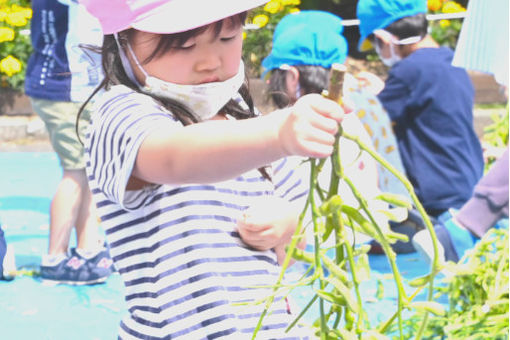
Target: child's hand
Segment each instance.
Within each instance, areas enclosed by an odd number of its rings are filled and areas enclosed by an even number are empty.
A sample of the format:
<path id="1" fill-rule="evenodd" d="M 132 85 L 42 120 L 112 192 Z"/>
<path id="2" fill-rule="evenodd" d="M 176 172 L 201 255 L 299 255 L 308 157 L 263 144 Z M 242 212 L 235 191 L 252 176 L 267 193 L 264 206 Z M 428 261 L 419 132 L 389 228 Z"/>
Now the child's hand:
<path id="1" fill-rule="evenodd" d="M 242 217 L 238 222 L 237 227 L 243 241 L 250 246 L 259 250 L 266 250 L 275 248 L 279 262 L 283 261 L 285 254 L 285 247 L 290 241 L 297 225 L 299 212 L 292 204 L 285 200 L 277 197 L 266 198 L 246 209 Z"/>
<path id="2" fill-rule="evenodd" d="M 341 106 L 336 103 L 317 94 L 310 94 L 302 97 L 291 107 L 275 114 L 279 114 L 283 116 L 283 120 L 279 126 L 279 137 L 280 143 L 284 151 L 289 155 L 296 155 L 308 157 L 321 158 L 327 157 L 332 153 L 335 136 L 338 130 L 338 125 L 342 120 L 344 112 Z"/>

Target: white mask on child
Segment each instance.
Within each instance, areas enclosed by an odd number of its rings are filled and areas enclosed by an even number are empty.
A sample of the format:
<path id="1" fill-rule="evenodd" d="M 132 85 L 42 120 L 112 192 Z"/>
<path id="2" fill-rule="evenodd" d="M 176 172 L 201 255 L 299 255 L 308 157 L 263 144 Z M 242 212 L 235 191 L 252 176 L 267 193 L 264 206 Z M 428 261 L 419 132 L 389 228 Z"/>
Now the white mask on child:
<path id="1" fill-rule="evenodd" d="M 401 60 L 401 57 L 395 52 L 395 48 L 393 43 L 389 43 L 390 47 L 389 46 L 390 53 L 390 57 L 387 58 L 382 56 L 381 51 L 379 47 L 379 44 L 375 44 L 375 49 L 378 55 L 381 60 L 386 66 L 391 67 Z"/>
<path id="2" fill-rule="evenodd" d="M 231 78 L 224 81 L 207 83 L 196 85 L 185 85 L 172 83 L 149 75 L 140 64 L 137 59 L 129 44 L 128 45 L 128 50 L 136 64 L 145 77 L 145 85 L 141 85 L 136 81 L 141 91 L 155 96 L 161 98 L 165 98 L 175 100 L 183 104 L 190 109 L 195 116 L 201 121 L 209 120 L 216 115 L 219 111 L 238 91 L 245 80 L 244 65 L 241 61 L 237 74 Z M 129 77 L 133 77 L 132 70 L 126 71 Z M 118 47 L 121 52 L 121 59 L 124 59 L 122 48 Z M 123 60 L 125 70 L 129 65 Z"/>
<path id="3" fill-rule="evenodd" d="M 396 45 L 407 45 L 414 44 L 422 40 L 424 38 L 420 36 L 412 36 L 401 40 L 397 40 L 396 37 L 387 31 L 379 29 L 373 33 L 382 36 L 385 40 L 389 42 L 390 57 L 386 58 L 382 56 L 380 47 L 378 42 L 375 45 L 375 49 L 381 60 L 385 65 L 391 67 L 401 60 L 403 58 L 398 54 L 396 53 L 395 48 Z"/>
<path id="4" fill-rule="evenodd" d="M 245 76 L 243 63 L 241 61 L 237 74 L 231 78 L 221 82 L 214 82 L 195 85 L 184 85 L 171 83 L 151 76 L 142 71 L 146 77 L 145 84 L 141 89 L 143 92 L 154 95 L 158 97 L 172 99 L 184 104 L 195 114 L 200 121 L 208 120 L 216 115 L 219 111 L 229 100 L 233 98 L 243 84 Z"/>

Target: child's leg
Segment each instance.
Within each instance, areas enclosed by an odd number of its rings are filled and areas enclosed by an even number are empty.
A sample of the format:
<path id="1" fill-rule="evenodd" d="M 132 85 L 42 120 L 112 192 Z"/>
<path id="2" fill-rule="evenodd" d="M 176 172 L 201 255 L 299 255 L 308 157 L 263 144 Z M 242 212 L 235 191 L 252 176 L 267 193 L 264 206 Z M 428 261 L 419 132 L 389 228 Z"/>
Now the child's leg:
<path id="1" fill-rule="evenodd" d="M 3 261 L 5 257 L 6 253 L 6 249 L 7 247 L 4 235 L 4 233 L 0 224 L 0 280 L 3 279 Z"/>

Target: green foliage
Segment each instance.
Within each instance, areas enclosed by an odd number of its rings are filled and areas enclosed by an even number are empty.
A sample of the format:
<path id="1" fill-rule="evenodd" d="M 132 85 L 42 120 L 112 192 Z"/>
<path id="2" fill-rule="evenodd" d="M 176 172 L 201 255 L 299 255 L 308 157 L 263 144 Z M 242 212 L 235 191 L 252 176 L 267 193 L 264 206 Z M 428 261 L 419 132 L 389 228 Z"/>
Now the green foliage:
<path id="1" fill-rule="evenodd" d="M 311 172 L 308 199 L 301 215 L 293 238 L 288 248 L 279 279 L 273 286 L 274 294 L 266 298 L 266 307 L 253 334 L 254 339 L 277 293 L 287 294 L 296 286 L 309 286 L 315 294 L 301 313 L 289 327 L 293 327 L 312 305 L 318 306 L 319 316 L 312 326 L 317 336 L 323 339 L 387 339 L 392 325 L 397 324 L 398 332 L 403 336 L 403 312 L 445 314 L 444 307 L 431 300 L 434 276 L 439 271 L 438 256 L 434 257 L 430 273 L 418 283 L 414 282 L 416 289 L 411 295 L 405 289 L 403 279 L 396 262 L 396 255 L 390 245 L 400 240 L 407 241 L 407 236 L 392 231 L 387 220 L 378 218 L 380 212 L 388 216 L 389 220 L 400 221 L 405 218 L 411 202 L 405 197 L 384 193 L 369 199 L 361 193 L 343 169 L 346 162 L 340 149 L 340 136 L 352 141 L 358 145 L 360 154 L 363 150 L 395 175 L 407 189 L 414 205 L 420 213 L 432 238 L 437 240 L 431 222 L 418 199 L 410 182 L 390 164 L 370 147 L 363 143 L 358 136 L 352 135 L 340 127 L 334 146 L 334 151 L 329 159 L 308 159 Z M 370 270 L 367 253 L 370 247 L 356 246 L 356 242 L 348 237 L 349 233 L 362 233 L 372 238 L 380 244 L 389 262 L 397 290 L 396 306 L 387 306 L 394 309 L 393 316 L 377 325 L 371 324 L 366 311 L 368 307 L 365 300 L 361 295 L 360 282 L 370 279 Z M 282 285 L 283 275 L 292 257 L 308 264 L 307 275 L 303 275 L 299 281 L 288 286 Z M 328 89 L 329 98 L 335 100 L 341 96 L 334 89 L 342 89 L 342 71 L 333 68 Z M 314 248 L 313 252 L 307 253 L 296 248 L 303 234 L 306 225 L 312 228 Z M 352 203 L 345 202 L 338 190 L 342 182 L 346 184 L 357 201 Z M 318 177 L 329 161 L 330 174 L 328 188 L 322 188 Z M 426 301 L 412 301 L 425 286 L 429 286 L 429 293 Z M 381 202 L 391 203 L 395 208 L 381 208 Z M 384 293 L 380 284 L 376 295 L 381 298 Z M 304 223 L 305 216 L 311 216 L 311 224 Z M 427 322 L 426 316 L 422 321 L 423 329 Z M 332 248 L 334 255 L 328 253 Z"/>
<path id="2" fill-rule="evenodd" d="M 261 60 L 271 52 L 273 33 L 276 26 L 281 19 L 286 15 L 293 12 L 299 11 L 297 6 L 301 3 L 300 0 L 270 0 L 264 7 L 260 7 L 250 12 L 247 22 L 247 28 L 245 32 L 243 47 L 243 59 L 247 68 L 250 77 L 258 77 L 262 74 Z"/>
<path id="3" fill-rule="evenodd" d="M 449 303 L 448 312 L 443 316 L 432 316 L 425 331 L 423 339 L 466 340 L 484 339 L 499 340 L 508 339 L 509 329 L 509 238 L 508 229 L 491 229 L 482 239 L 472 251 L 467 252 L 459 264 L 447 263 L 445 270 L 447 274 L 436 287 L 436 299 L 446 297 Z M 405 321 L 406 329 L 406 340 L 416 333 L 422 315 L 416 315 Z"/>
<path id="4" fill-rule="evenodd" d="M 0 88 L 10 88 L 22 92 L 23 88 L 27 61 L 32 50 L 29 34 L 31 14 L 30 1 L 26 0 L 0 0 Z"/>
<path id="5" fill-rule="evenodd" d="M 432 21 L 429 22 L 430 35 L 442 46 L 450 47 L 451 49 L 455 49 L 457 41 L 462 25 L 462 19 L 442 19 L 444 20 Z M 450 14 L 461 13 L 467 11 L 463 5 L 463 2 L 450 0 L 429 0 L 428 3 L 429 14 Z"/>
<path id="6" fill-rule="evenodd" d="M 451 20 L 447 20 L 433 21 L 429 23 L 430 29 L 430 33 L 433 38 L 439 45 L 455 49 L 457 41 L 462 25 L 462 21 L 459 19 L 453 19 Z"/>
<path id="7" fill-rule="evenodd" d="M 509 108 L 507 103 L 506 113 L 502 115 L 494 114 L 491 117 L 493 123 L 484 128 L 484 134 L 482 138 L 483 143 L 486 148 L 498 149 L 502 150 L 508 146 L 509 136 Z M 498 156 L 487 153 L 486 158 L 485 170 L 487 171 L 497 159 Z"/>

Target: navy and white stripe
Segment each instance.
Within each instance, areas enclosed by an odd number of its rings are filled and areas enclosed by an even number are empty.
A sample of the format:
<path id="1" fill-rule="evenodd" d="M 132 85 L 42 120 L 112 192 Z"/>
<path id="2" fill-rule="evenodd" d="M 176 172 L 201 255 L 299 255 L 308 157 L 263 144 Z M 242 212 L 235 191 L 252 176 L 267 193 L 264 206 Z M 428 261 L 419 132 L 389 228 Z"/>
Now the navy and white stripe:
<path id="1" fill-rule="evenodd" d="M 244 210 L 258 200 L 275 195 L 291 200 L 305 198 L 307 180 L 296 171 L 297 159 L 283 159 L 271 166 L 272 181 L 267 180 L 255 169 L 231 180 L 210 184 L 192 184 L 179 186 L 157 185 L 138 191 L 125 191 L 133 167 L 138 149 L 146 136 L 163 124 L 171 126 L 169 133 L 183 125 L 150 98 L 119 85 L 107 92 L 96 104 L 96 111 L 87 145 L 89 182 L 111 247 L 111 254 L 125 285 L 125 292 L 129 313 L 120 324 L 119 337 L 123 339 L 246 339 L 254 331 L 264 304 L 252 304 L 268 296 L 272 292 L 267 286 L 275 283 L 280 271 L 274 251 L 255 251 L 244 244 L 235 230 L 236 222 Z M 259 339 L 307 339 L 306 331 L 296 328 L 289 333 L 283 332 L 295 316 L 288 314 L 286 301 L 278 296 L 259 334 Z"/>

